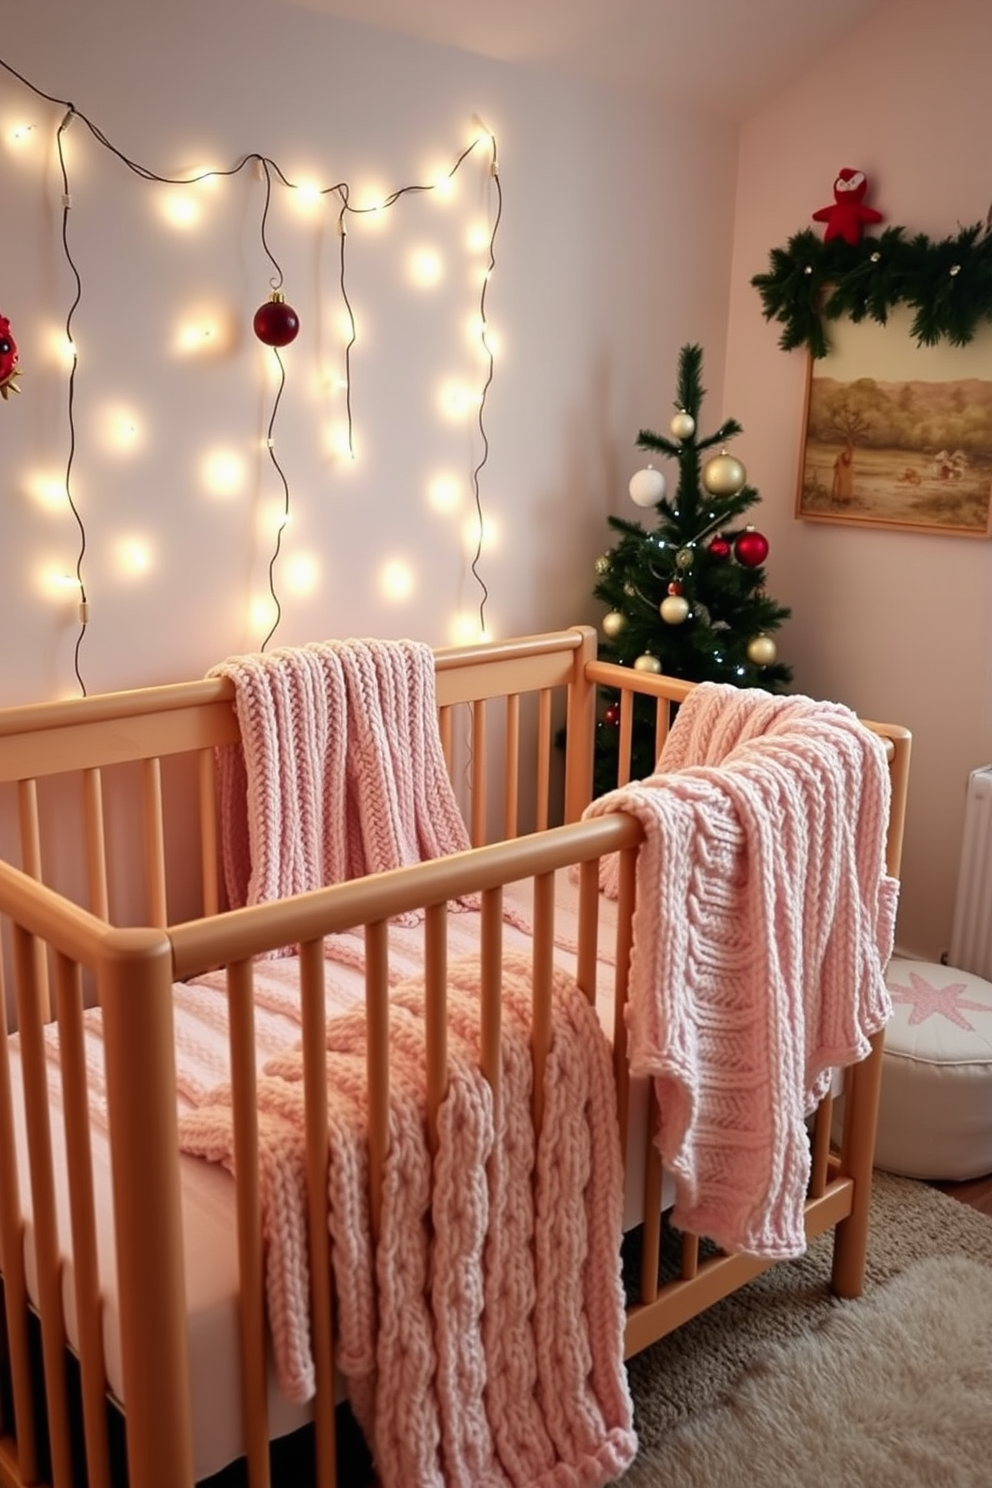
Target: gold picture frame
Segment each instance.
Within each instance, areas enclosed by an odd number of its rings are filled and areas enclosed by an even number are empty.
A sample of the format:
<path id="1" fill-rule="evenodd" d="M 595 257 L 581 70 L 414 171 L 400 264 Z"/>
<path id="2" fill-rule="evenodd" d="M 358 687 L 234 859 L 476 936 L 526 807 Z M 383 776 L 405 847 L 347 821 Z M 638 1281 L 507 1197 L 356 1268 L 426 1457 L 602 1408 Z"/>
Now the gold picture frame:
<path id="1" fill-rule="evenodd" d="M 804 520 L 983 538 L 992 535 L 992 328 L 983 328 L 968 346 L 919 346 L 911 334 L 911 311 L 900 306 L 885 323 L 843 320 L 830 323 L 831 348 L 826 357 L 809 361 L 796 508 L 796 516 Z"/>

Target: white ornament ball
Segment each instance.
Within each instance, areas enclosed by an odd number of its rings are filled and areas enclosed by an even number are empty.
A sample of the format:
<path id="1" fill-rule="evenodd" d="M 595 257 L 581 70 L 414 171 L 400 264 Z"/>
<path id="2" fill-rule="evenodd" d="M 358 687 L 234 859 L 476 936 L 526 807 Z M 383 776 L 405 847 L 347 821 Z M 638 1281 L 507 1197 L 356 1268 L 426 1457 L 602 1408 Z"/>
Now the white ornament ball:
<path id="1" fill-rule="evenodd" d="M 650 653 L 645 653 L 635 659 L 633 663 L 633 668 L 638 671 L 656 674 L 660 673 L 662 670 L 661 662 L 655 656 Z"/>
<path id="2" fill-rule="evenodd" d="M 683 623 L 687 619 L 690 607 L 688 602 L 682 595 L 669 595 L 661 603 L 659 609 L 661 617 L 666 623 L 674 625 Z"/>
<path id="3" fill-rule="evenodd" d="M 712 495 L 727 496 L 734 495 L 742 489 L 746 482 L 746 472 L 742 463 L 732 455 L 723 450 L 719 455 L 713 457 L 707 461 L 702 470 L 702 479 L 705 487 Z"/>
<path id="4" fill-rule="evenodd" d="M 696 426 L 694 418 L 686 410 L 680 410 L 671 418 L 669 428 L 673 437 L 681 441 L 690 438 L 695 431 Z"/>
<path id="5" fill-rule="evenodd" d="M 747 649 L 748 658 L 757 666 L 767 666 L 773 664 L 777 655 L 777 648 L 772 638 L 762 632 L 753 638 L 748 644 Z"/>
<path id="6" fill-rule="evenodd" d="M 629 484 L 629 493 L 632 500 L 637 506 L 645 508 L 653 506 L 663 499 L 666 493 L 667 485 L 664 474 L 650 465 L 632 475 Z"/>
<path id="7" fill-rule="evenodd" d="M 604 634 L 611 639 L 617 637 L 622 631 L 626 624 L 626 618 L 621 611 L 610 611 L 603 618 L 601 623 Z"/>

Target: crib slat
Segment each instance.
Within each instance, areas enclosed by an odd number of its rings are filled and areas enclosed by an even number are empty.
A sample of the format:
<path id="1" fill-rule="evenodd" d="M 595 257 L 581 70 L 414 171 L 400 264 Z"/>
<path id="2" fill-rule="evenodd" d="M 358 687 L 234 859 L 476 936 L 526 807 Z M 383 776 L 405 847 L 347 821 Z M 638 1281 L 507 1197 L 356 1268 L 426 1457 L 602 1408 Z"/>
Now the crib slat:
<path id="1" fill-rule="evenodd" d="M 365 926 L 365 963 L 367 1030 L 367 1076 L 369 1096 L 369 1155 L 370 1213 L 373 1236 L 377 1243 L 381 1232 L 383 1170 L 389 1142 L 389 1069 L 388 1048 L 389 1026 L 388 995 L 388 924 L 383 920 Z"/>
<path id="2" fill-rule="evenodd" d="M 655 739 L 655 759 L 657 760 L 663 748 L 668 736 L 670 725 L 671 704 L 669 700 L 659 697 L 656 704 Z"/>
<path id="3" fill-rule="evenodd" d="M 810 1198 L 819 1198 L 825 1191 L 828 1174 L 828 1165 L 830 1153 L 833 1104 L 833 1096 L 829 1092 L 818 1107 L 814 1118 L 811 1148 L 811 1168 L 808 1194 Z"/>
<path id="4" fill-rule="evenodd" d="M 208 917 L 217 913 L 219 908 L 219 868 L 215 781 L 215 756 L 213 748 L 200 750 L 198 758 L 198 775 L 203 914 Z"/>
<path id="5" fill-rule="evenodd" d="M 503 893 L 502 887 L 485 891 L 482 898 L 481 957 L 481 992 L 482 1010 L 480 1067 L 493 1093 L 494 1111 L 498 1113 L 501 1091 L 502 904 Z"/>
<path id="6" fill-rule="evenodd" d="M 538 830 L 545 830 L 549 824 L 551 748 L 551 715 L 552 693 L 550 689 L 542 689 L 539 695 L 538 710 L 537 806 L 536 817 L 536 826 Z"/>
<path id="7" fill-rule="evenodd" d="M 330 1238 L 326 1219 L 329 1135 L 323 940 L 310 941 L 300 946 L 301 999 L 304 1079 L 312 1331 L 316 1378 L 315 1421 L 317 1468 L 317 1488 L 336 1488 L 335 1391 L 332 1333 L 333 1328 Z"/>
<path id="8" fill-rule="evenodd" d="M 438 1111 L 447 1090 L 447 905 L 443 903 L 427 908 L 425 918 L 425 1012 L 427 1047 L 426 1054 L 426 1111 L 428 1144 L 432 1159 L 438 1151 Z"/>
<path id="9" fill-rule="evenodd" d="M 621 693 L 620 704 L 620 713 L 617 786 L 622 787 L 630 781 L 633 731 L 633 692 L 625 690 Z"/>
<path id="10" fill-rule="evenodd" d="M 486 840 L 487 772 L 487 730 L 485 701 L 479 700 L 472 704 L 472 792 L 471 815 L 471 840 L 473 846 L 483 846 Z"/>
<path id="11" fill-rule="evenodd" d="M 449 778 L 452 776 L 453 766 L 453 705 L 446 705 L 439 708 L 438 713 L 439 730 L 443 754 Z"/>
<path id="12" fill-rule="evenodd" d="M 92 912 L 101 919 L 109 920 L 109 906 L 102 789 L 102 772 L 97 766 L 83 771 L 84 824 L 87 849 L 88 877 Z"/>
<path id="13" fill-rule="evenodd" d="M 35 937 L 15 924 L 13 934 L 18 1020 L 24 1078 L 30 1178 L 32 1195 L 46 1402 L 52 1463 L 52 1488 L 72 1488 L 72 1463 L 64 1354 L 66 1340 L 62 1308 L 61 1265 L 58 1234 L 42 1012 L 37 981 L 38 947 Z"/>
<path id="14" fill-rule="evenodd" d="M 165 876 L 164 832 L 161 781 L 161 763 L 159 758 L 153 757 L 142 761 L 146 859 L 149 902 L 149 921 L 154 927 L 163 928 L 168 924 Z"/>
<path id="15" fill-rule="evenodd" d="M 2 954 L 0 956 L 0 1030 L 3 1046 L 0 1056 L 0 1262 L 4 1275 L 6 1329 L 19 1474 L 25 1483 L 36 1483 L 40 1474 L 40 1457 L 37 1423 L 41 1412 L 35 1409 L 28 1329 L 29 1305 L 24 1263 L 23 1237 L 13 1117 L 13 1100 L 7 1039 L 8 1028 Z"/>
<path id="16" fill-rule="evenodd" d="M 86 1461 L 89 1488 L 110 1488 L 110 1466 L 106 1408 L 106 1375 L 102 1327 L 102 1305 L 98 1260 L 84 1038 L 82 978 L 79 964 L 56 952 L 56 994 L 66 1150 L 69 1185 L 73 1259 L 78 1327 Z"/>
<path id="17" fill-rule="evenodd" d="M 552 1030 L 552 998 L 551 994 L 554 942 L 554 875 L 549 873 L 536 876 L 533 881 L 534 899 L 532 1047 L 533 1069 L 533 1122 L 536 1139 L 541 1131 L 545 1101 L 544 1077 Z"/>
<path id="18" fill-rule="evenodd" d="M 43 881 L 40 835 L 40 823 L 36 779 L 28 778 L 17 781 L 17 788 L 23 871 L 39 882 Z M 48 1022 L 51 1017 L 51 1010 L 48 981 L 48 969 L 40 943 L 37 948 L 36 984 L 43 1021 Z"/>
<path id="19" fill-rule="evenodd" d="M 642 1303 L 653 1302 L 658 1294 L 658 1285 L 661 1233 L 662 1162 L 654 1137 L 657 1130 L 658 1110 L 654 1082 L 650 1080 L 645 1118 L 646 1130 L 644 1196 L 644 1211 L 640 1287 L 640 1299 Z"/>
<path id="20" fill-rule="evenodd" d="M 229 965 L 227 974 L 238 1245 L 241 1362 L 244 1433 L 250 1488 L 269 1488 L 268 1412 L 266 1376 L 263 1246 L 262 1238 L 252 962 L 242 961 Z"/>
<path id="21" fill-rule="evenodd" d="M 577 984 L 584 992 L 592 1005 L 596 1006 L 599 926 L 598 905 L 599 859 L 592 859 L 580 865 L 579 876 L 579 921 L 577 967 Z"/>
<path id="22" fill-rule="evenodd" d="M 632 929 L 637 853 L 637 848 L 627 848 L 620 852 L 618 868 L 618 896 L 616 940 L 613 1048 L 614 1075 L 622 1150 L 627 1151 L 629 1111 L 629 1072 L 627 1056 L 627 1029 L 625 1015 L 629 990 L 629 976 L 632 945 Z"/>
<path id="23" fill-rule="evenodd" d="M 504 838 L 514 839 L 518 833 L 519 787 L 519 766 L 520 694 L 510 694 L 506 700 L 506 733 L 504 789 Z"/>
<path id="24" fill-rule="evenodd" d="M 698 1275 L 699 1267 L 699 1237 L 690 1233 L 682 1233 L 682 1253 L 680 1275 L 683 1280 L 693 1280 Z"/>

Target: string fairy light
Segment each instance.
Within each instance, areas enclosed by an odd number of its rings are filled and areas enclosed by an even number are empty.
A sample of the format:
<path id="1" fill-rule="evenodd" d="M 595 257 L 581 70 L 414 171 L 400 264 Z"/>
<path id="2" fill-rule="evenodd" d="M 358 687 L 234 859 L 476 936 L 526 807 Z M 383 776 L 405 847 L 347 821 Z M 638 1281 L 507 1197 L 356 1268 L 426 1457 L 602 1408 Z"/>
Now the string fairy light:
<path id="1" fill-rule="evenodd" d="M 229 168 L 205 168 L 184 176 L 164 175 L 132 158 L 110 140 L 100 127 L 73 103 L 46 92 L 0 56 L 0 68 L 37 97 L 65 110 L 55 136 L 62 181 L 62 245 L 76 288 L 65 322 L 65 335 L 68 346 L 68 409 L 69 443 L 65 474 L 65 496 L 80 533 L 74 581 L 79 590 L 79 629 L 74 656 L 74 673 L 83 696 L 87 692 L 80 668 L 80 651 L 89 621 L 89 602 L 82 573 L 87 546 L 86 528 L 73 493 L 73 469 L 76 452 L 75 400 L 78 353 L 73 340 L 73 319 L 82 298 L 82 281 L 69 245 L 68 216 L 72 203 L 63 140 L 64 132 L 75 119 L 88 130 L 95 141 L 142 181 L 181 187 L 233 177 L 253 166 L 266 189 L 259 228 L 262 246 L 275 271 L 271 303 L 282 304 L 283 272 L 269 245 L 266 231 L 274 177 L 308 208 L 326 197 L 336 196 L 339 202 L 336 223 L 339 246 L 339 289 L 345 312 L 344 375 L 339 381 L 344 390 L 346 423 L 340 442 L 350 460 L 355 458 L 351 363 L 358 332 L 347 285 L 347 217 L 382 215 L 406 196 L 435 192 L 440 196 L 450 195 L 456 173 L 481 143 L 488 140 L 490 151 L 489 173 L 495 189 L 496 208 L 488 237 L 488 259 L 480 290 L 478 321 L 485 375 L 480 394 L 468 401 L 476 404 L 482 452 L 470 475 L 476 511 L 477 533 L 471 571 L 481 593 L 478 609 L 480 634 L 487 635 L 485 609 L 490 594 L 480 571 L 485 528 L 480 476 L 490 454 L 485 419 L 486 402 L 495 371 L 492 346 L 487 336 L 486 301 L 489 282 L 495 267 L 495 246 L 503 205 L 495 136 L 475 117 L 478 133 L 449 166 L 428 183 L 415 183 L 394 189 L 372 206 L 354 205 L 347 181 L 320 188 L 312 181 L 292 182 L 273 159 L 256 152 L 247 153 Z M 262 643 L 263 650 L 274 634 L 283 612 L 274 581 L 283 532 L 290 516 L 290 488 L 275 451 L 275 424 L 287 377 L 278 347 L 297 334 L 298 321 L 290 336 L 277 343 L 259 332 L 258 320 L 265 306 L 256 311 L 256 334 L 271 347 L 280 372 L 264 444 L 283 488 L 283 509 L 268 567 L 269 592 L 275 617 Z M 179 335 L 186 350 L 191 337 L 197 346 L 206 345 L 214 334 L 214 328 L 185 329 Z M 481 247 L 485 240 L 478 227 L 474 231 L 473 246 Z M 283 305 L 282 323 L 296 314 Z M 26 123 L 21 129 L 32 132 L 35 126 Z"/>

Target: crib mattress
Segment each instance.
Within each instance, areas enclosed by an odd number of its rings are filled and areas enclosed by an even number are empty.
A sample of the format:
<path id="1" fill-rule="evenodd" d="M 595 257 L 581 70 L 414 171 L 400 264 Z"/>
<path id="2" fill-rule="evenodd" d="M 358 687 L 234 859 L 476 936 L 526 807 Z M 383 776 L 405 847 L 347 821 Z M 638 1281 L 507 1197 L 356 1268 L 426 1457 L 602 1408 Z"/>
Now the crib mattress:
<path id="1" fill-rule="evenodd" d="M 184 1155 L 180 1157 L 195 1473 L 199 1481 L 242 1454 L 244 1437 L 240 1389 L 237 1243 L 233 1179 L 222 1166 Z M 97 1088 L 92 1140 L 100 1273 L 104 1300 L 104 1345 L 111 1393 L 124 1404 L 109 1145 Z M 277 1005 L 295 979 L 295 957 L 256 964 L 256 999 L 260 1002 L 258 1062 L 260 1066 L 277 1050 L 299 1040 L 299 1024 L 280 1016 Z M 64 1155 L 64 1133 L 56 1065 L 50 1062 L 52 1137 L 57 1157 L 58 1204 L 66 1329 L 71 1346 L 78 1340 Z M 641 1223 L 647 1083 L 632 1081 L 623 1228 Z M 340 949 L 343 960 L 327 960 L 325 985 L 329 1013 L 344 1011 L 364 994 L 358 936 Z M 597 1009 L 605 1034 L 612 1041 L 614 1012 L 613 986 L 616 903 L 601 896 Z M 578 893 L 566 869 L 556 875 L 556 963 L 574 975 Z M 226 1032 L 221 1018 L 211 1024 L 199 1019 L 187 1036 L 196 1040 L 196 1062 L 222 1080 L 227 1065 Z M 290 1402 L 281 1394 L 270 1364 L 269 1429 L 274 1438 L 290 1432 L 309 1419 L 311 1408 Z M 38 1294 L 25 1132 L 18 1126 L 19 1171 L 26 1210 L 25 1255 L 29 1293 L 37 1304 Z M 391 927 L 391 964 L 403 975 L 416 973 L 421 963 L 422 932 Z M 449 955 L 467 954 L 478 946 L 481 916 L 465 910 L 449 917 Z M 176 988 L 178 1021 L 182 1038 L 184 1004 L 203 1005 L 202 989 L 222 987 L 222 973 L 213 973 Z M 509 885 L 504 898 L 522 924 L 530 914 L 530 884 Z M 504 950 L 529 952 L 531 938 L 515 923 L 504 925 Z M 11 1076 L 18 1116 L 22 1109 L 18 1039 L 10 1039 Z M 192 1090 L 178 1096 L 179 1110 L 189 1109 Z M 666 1182 L 663 1206 L 672 1199 Z M 94 1012 L 87 1015 L 91 1024 L 100 1017 Z M 97 1072 L 90 1084 L 100 1087 Z"/>

